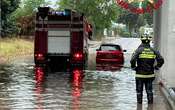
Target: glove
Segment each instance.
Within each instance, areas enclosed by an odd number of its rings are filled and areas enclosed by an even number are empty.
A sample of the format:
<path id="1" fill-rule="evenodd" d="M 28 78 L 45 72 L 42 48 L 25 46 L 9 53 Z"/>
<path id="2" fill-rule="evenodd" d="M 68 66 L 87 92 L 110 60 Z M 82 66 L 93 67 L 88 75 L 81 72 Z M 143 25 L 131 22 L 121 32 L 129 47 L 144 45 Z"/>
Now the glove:
<path id="1" fill-rule="evenodd" d="M 136 71 L 136 68 L 138 67 L 132 67 L 132 70 Z"/>

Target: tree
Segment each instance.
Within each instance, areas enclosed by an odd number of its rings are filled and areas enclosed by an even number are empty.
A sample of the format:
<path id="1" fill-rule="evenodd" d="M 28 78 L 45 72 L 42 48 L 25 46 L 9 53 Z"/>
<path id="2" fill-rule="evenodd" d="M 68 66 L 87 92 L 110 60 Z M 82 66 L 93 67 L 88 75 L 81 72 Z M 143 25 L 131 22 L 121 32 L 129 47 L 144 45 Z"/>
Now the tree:
<path id="1" fill-rule="evenodd" d="M 59 0 L 58 4 L 59 4 L 60 7 L 58 8 L 63 9 L 67 8 L 69 9 L 73 9 L 77 11 L 85 14 L 88 20 L 92 24 L 94 29 L 97 34 L 101 33 L 105 28 L 107 28 L 111 27 L 111 21 L 113 21 L 117 18 L 118 12 L 118 8 L 115 2 L 115 0 Z"/>
<path id="2" fill-rule="evenodd" d="M 139 31 L 140 27 L 145 25 L 146 23 L 146 18 L 145 20 L 144 15 L 139 15 L 136 26 L 135 27 L 136 32 L 139 33 Z"/>
<path id="3" fill-rule="evenodd" d="M 146 25 L 147 24 L 152 25 L 153 23 L 153 17 L 150 13 L 142 14 L 135 14 L 130 12 L 126 10 L 122 10 L 124 9 L 120 10 L 120 12 L 119 16 L 117 20 L 117 23 L 121 23 L 126 24 L 128 30 L 130 34 L 130 37 L 133 30 L 134 31 L 138 33 L 139 32 L 139 28 L 142 26 Z"/>
<path id="4" fill-rule="evenodd" d="M 131 36 L 133 29 L 138 25 L 136 25 L 138 21 L 139 15 L 137 14 L 132 13 L 126 10 L 120 10 L 120 14 L 118 19 L 117 20 L 118 23 L 121 23 L 126 24 L 128 30 L 130 34 L 130 36 Z"/>
<path id="5" fill-rule="evenodd" d="M 35 22 L 35 15 L 38 7 L 42 5 L 44 5 L 48 2 L 45 2 L 45 0 L 23 0 L 23 2 L 22 2 L 20 7 L 11 15 L 11 19 L 15 20 L 17 24 L 18 28 L 18 34 L 21 35 L 28 35 L 33 34 L 35 27 L 34 20 Z"/>
<path id="6" fill-rule="evenodd" d="M 144 17 L 144 19 L 146 19 L 147 24 L 152 25 L 153 23 L 153 14 L 148 13 L 143 15 Z"/>
<path id="7" fill-rule="evenodd" d="M 1 3 L 1 18 L 2 22 L 1 20 L 2 27 L 2 31 L 1 33 L 2 37 L 4 37 L 8 35 L 13 34 L 16 30 L 17 29 L 14 21 L 10 19 L 10 14 L 15 11 L 18 7 L 20 2 L 20 0 L 2 0 Z"/>

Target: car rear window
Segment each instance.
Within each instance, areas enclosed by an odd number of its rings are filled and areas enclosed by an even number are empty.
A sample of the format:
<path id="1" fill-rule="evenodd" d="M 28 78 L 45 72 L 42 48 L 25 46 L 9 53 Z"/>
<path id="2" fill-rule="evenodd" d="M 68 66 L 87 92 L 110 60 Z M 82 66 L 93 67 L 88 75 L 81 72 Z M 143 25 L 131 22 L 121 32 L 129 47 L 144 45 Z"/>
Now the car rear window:
<path id="1" fill-rule="evenodd" d="M 121 49 L 119 45 L 102 45 L 100 49 L 102 51 L 110 51 L 119 50 L 120 52 Z"/>

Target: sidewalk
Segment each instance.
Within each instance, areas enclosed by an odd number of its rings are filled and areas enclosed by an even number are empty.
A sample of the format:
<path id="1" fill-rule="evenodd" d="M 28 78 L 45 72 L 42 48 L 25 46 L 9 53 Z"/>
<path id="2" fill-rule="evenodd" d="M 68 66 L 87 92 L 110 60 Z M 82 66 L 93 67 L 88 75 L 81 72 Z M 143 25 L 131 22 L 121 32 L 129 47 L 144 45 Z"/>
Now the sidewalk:
<path id="1" fill-rule="evenodd" d="M 161 90 L 168 102 L 172 108 L 172 110 L 175 110 L 175 88 L 172 88 L 167 85 L 164 81 L 160 80 L 160 82 L 159 82 Z"/>

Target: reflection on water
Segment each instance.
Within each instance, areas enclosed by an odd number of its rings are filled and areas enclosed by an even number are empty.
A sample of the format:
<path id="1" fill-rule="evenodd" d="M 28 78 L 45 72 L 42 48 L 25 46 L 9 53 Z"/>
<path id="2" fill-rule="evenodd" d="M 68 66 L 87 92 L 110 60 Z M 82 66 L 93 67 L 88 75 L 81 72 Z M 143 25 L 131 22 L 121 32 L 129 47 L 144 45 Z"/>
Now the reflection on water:
<path id="1" fill-rule="evenodd" d="M 82 82 L 84 74 L 82 70 L 76 69 L 74 71 L 73 69 L 72 75 L 72 79 L 71 77 L 72 83 L 71 81 L 72 87 L 71 93 L 72 91 L 71 95 L 72 93 L 72 106 L 71 104 L 72 110 L 80 110 L 80 99 L 82 91 Z"/>
<path id="2" fill-rule="evenodd" d="M 35 75 L 35 79 L 36 83 L 35 81 L 35 87 L 34 91 L 36 92 L 34 92 L 36 95 L 36 102 L 37 102 L 36 106 L 36 110 L 44 110 L 43 106 L 44 108 L 43 102 L 44 98 L 43 100 L 42 94 L 44 90 L 43 86 L 42 85 L 43 81 L 44 83 L 44 78 L 45 72 L 43 67 L 35 67 L 34 69 Z"/>
<path id="3" fill-rule="evenodd" d="M 67 73 L 60 73 L 63 74 L 69 74 L 69 79 L 70 87 L 71 91 L 70 89 L 70 94 L 69 94 L 71 97 L 70 106 L 68 108 L 72 110 L 80 110 L 80 101 L 82 86 L 82 82 L 84 75 L 84 71 L 80 68 L 74 68 L 71 72 Z M 43 103 L 43 99 L 44 100 L 41 94 L 45 93 L 44 92 L 43 89 L 44 91 L 43 85 L 42 87 L 43 84 L 48 82 L 48 79 L 47 82 L 43 82 L 45 81 L 45 77 L 47 77 L 46 74 L 46 69 L 43 67 L 35 67 L 35 77 L 36 83 L 35 81 L 36 85 L 35 83 L 36 87 L 35 89 L 37 105 L 37 110 L 43 110 L 47 108 Z M 57 74 L 61 74 L 59 73 L 54 73 Z M 56 110 L 56 107 L 55 108 Z"/>
<path id="4" fill-rule="evenodd" d="M 127 68 L 121 68 L 121 70 L 113 72 L 109 71 L 84 71 L 78 68 L 74 68 L 71 72 L 64 72 L 46 73 L 44 67 L 35 67 L 31 64 L 19 63 L 21 64 L 17 64 L 8 66 L 1 66 L 0 73 L 0 110 L 61 110 L 155 110 L 157 109 L 150 109 L 150 107 L 146 105 L 146 102 L 140 107 L 136 104 L 134 72 Z M 164 107 L 157 110 L 169 110 Z"/>
<path id="5" fill-rule="evenodd" d="M 110 64 L 96 64 L 96 70 L 101 71 L 114 71 L 112 72 L 116 71 L 120 71 L 123 66 L 124 65 L 116 64 L 112 64 L 108 63 Z"/>
<path id="6" fill-rule="evenodd" d="M 44 78 L 45 70 L 43 67 L 35 67 L 34 70 L 35 68 L 34 72 L 35 70 L 35 76 L 36 84 L 39 85 L 41 84 Z"/>

